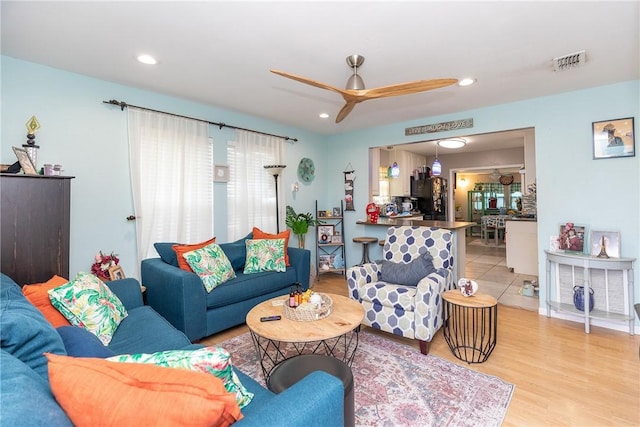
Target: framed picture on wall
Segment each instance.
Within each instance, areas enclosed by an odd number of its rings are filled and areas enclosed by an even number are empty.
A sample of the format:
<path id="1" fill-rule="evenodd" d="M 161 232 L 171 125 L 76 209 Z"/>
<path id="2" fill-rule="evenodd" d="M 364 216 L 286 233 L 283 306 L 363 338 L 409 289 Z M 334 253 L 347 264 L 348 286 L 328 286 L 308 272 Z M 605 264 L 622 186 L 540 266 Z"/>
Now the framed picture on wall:
<path id="1" fill-rule="evenodd" d="M 226 165 L 214 165 L 214 182 L 221 182 L 225 183 L 229 181 L 229 167 Z"/>
<path id="2" fill-rule="evenodd" d="M 620 258 L 620 235 L 618 232 L 598 231 L 590 231 L 590 255 L 598 257 L 603 257 Z"/>
<path id="3" fill-rule="evenodd" d="M 601 159 L 623 157 L 631 157 L 635 156 L 634 126 L 634 117 L 616 119 L 594 122 L 592 123 L 593 141 L 593 153 L 594 159 Z"/>

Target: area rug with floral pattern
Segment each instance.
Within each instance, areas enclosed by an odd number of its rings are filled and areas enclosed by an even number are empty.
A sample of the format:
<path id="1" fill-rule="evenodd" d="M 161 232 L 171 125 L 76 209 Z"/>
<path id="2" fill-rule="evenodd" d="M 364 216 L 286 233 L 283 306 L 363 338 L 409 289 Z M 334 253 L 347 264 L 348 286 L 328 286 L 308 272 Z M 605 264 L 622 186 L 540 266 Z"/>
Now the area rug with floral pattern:
<path id="1" fill-rule="evenodd" d="M 373 333 L 364 331 L 359 334 L 359 344 L 352 366 L 355 388 L 355 409 L 356 425 L 361 426 L 498 426 L 502 424 L 515 388 L 514 384 L 509 384 L 494 376 L 487 375 L 431 355 L 422 355 L 417 349 Z M 232 361 L 236 367 L 263 385 L 265 384 L 257 354 L 251 336 L 247 333 L 218 344 L 232 353 Z"/>

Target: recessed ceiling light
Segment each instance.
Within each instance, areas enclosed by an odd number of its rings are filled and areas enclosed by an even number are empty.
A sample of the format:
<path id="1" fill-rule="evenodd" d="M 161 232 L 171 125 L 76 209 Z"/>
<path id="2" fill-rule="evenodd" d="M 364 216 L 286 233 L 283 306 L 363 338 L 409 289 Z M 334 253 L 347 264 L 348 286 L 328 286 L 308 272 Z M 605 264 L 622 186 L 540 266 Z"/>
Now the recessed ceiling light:
<path id="1" fill-rule="evenodd" d="M 150 55 L 144 54 L 139 56 L 138 55 L 137 60 L 140 62 L 144 64 L 150 65 L 154 65 L 157 64 L 157 60 L 153 57 Z"/>
<path id="2" fill-rule="evenodd" d="M 462 138 L 453 138 L 449 139 L 441 140 L 437 142 L 438 146 L 446 148 L 450 148 L 452 149 L 464 147 L 466 144 L 466 140 Z"/>
<path id="3" fill-rule="evenodd" d="M 329 118 L 329 114 L 327 113 L 321 113 L 320 112 L 319 117 L 323 119 Z"/>
<path id="4" fill-rule="evenodd" d="M 458 83 L 459 86 L 468 86 L 474 84 L 476 81 L 476 79 L 470 78 L 462 78 Z"/>

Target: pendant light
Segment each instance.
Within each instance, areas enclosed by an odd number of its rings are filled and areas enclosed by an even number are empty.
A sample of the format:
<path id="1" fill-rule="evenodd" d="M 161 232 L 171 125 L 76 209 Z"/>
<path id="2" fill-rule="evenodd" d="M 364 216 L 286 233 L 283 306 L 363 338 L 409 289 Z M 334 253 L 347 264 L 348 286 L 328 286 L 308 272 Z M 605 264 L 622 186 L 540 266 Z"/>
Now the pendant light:
<path id="1" fill-rule="evenodd" d="M 390 168 L 391 172 L 391 176 L 392 178 L 396 178 L 399 177 L 400 173 L 399 167 L 397 163 L 398 162 L 394 162 Z"/>
<path id="2" fill-rule="evenodd" d="M 436 141 L 436 154 L 435 159 L 432 166 L 432 175 L 435 176 L 440 176 L 442 171 L 442 166 L 439 160 L 438 159 L 438 144 Z"/>

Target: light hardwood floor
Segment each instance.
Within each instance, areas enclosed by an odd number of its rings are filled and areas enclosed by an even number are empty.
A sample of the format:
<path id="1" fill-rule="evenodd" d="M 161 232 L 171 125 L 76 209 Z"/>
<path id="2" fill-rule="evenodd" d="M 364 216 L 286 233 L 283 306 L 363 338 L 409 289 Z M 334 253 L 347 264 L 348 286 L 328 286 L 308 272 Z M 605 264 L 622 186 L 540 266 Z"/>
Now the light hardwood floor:
<path id="1" fill-rule="evenodd" d="M 631 336 L 627 333 L 592 326 L 591 334 L 585 334 L 583 324 L 538 315 L 536 312 L 499 304 L 497 346 L 486 363 L 469 365 L 456 359 L 451 353 L 440 330 L 433 339 L 430 350 L 431 354 L 480 372 L 496 376 L 507 382 L 515 384 L 516 388 L 503 425 L 508 426 L 640 426 L 640 361 L 639 354 L 640 336 Z M 347 295 L 347 287 L 343 275 L 325 274 L 312 286 L 315 291 Z M 248 331 L 247 327 L 243 325 L 205 339 L 201 342 L 208 345 L 215 344 Z M 407 344 L 419 350 L 417 342 L 366 328 L 367 330 Z"/>

